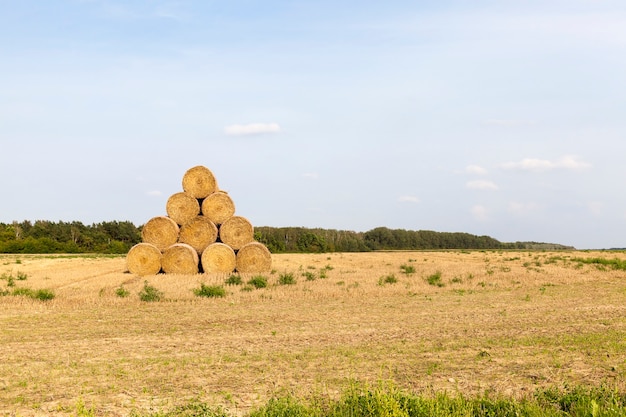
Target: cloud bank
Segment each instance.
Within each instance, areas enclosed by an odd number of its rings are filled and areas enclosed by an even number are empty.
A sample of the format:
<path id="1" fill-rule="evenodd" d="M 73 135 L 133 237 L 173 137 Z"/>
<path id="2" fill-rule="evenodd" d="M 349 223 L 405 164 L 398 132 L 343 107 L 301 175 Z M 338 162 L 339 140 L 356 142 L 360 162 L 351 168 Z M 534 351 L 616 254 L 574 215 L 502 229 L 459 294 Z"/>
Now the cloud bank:
<path id="1" fill-rule="evenodd" d="M 252 135 L 269 134 L 273 134 L 281 132 L 281 127 L 276 123 L 252 123 L 250 124 L 237 124 L 231 125 L 224 127 L 224 133 L 229 136 L 245 136 Z"/>
<path id="2" fill-rule="evenodd" d="M 580 170 L 589 168 L 592 165 L 583 161 L 578 157 L 573 155 L 567 155 L 555 160 L 549 160 L 530 158 L 526 158 L 516 162 L 508 162 L 501 164 L 501 168 L 507 170 L 511 170 L 535 172 L 543 172 L 560 169 L 573 170 Z"/>

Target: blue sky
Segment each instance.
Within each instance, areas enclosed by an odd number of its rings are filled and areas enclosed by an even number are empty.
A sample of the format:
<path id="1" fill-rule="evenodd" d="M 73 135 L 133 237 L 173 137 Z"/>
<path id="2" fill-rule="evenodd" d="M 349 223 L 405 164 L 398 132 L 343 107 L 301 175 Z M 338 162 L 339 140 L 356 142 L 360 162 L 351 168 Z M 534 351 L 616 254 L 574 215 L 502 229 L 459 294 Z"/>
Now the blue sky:
<path id="1" fill-rule="evenodd" d="M 139 225 L 164 212 L 167 198 L 180 190 L 183 173 L 194 165 L 206 165 L 235 202 L 237 212 L 258 226 L 299 226 L 364 231 L 380 226 L 416 230 L 457 231 L 491 236 L 502 241 L 544 241 L 589 248 L 626 247 L 626 193 L 622 192 L 626 171 L 626 7 L 622 1 L 585 0 L 501 1 L 208 1 L 26 0 L 0 3 L 0 123 L 2 204 L 0 222 L 43 219 L 90 222 L 129 220 Z"/>

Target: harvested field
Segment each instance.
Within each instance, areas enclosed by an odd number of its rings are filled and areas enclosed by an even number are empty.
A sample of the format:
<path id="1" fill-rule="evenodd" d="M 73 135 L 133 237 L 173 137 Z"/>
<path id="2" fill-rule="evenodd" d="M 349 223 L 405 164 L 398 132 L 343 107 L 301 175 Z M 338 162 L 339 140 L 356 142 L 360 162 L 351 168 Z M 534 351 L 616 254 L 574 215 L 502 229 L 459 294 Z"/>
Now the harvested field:
<path id="1" fill-rule="evenodd" d="M 259 289 L 245 283 L 255 275 L 240 274 L 242 285 L 227 285 L 225 298 L 202 298 L 193 293 L 202 284 L 223 286 L 229 274 L 169 275 L 164 274 L 139 277 L 125 272 L 126 257 L 15 255 L 0 255 L 0 369 L 0 415 L 75 415 L 79 404 L 94 410 L 97 415 L 129 415 L 132 411 L 163 410 L 195 399 L 241 413 L 266 402 L 271 396 L 288 392 L 302 398 L 316 393 L 335 397 L 354 381 L 392 380 L 402 389 L 424 393 L 443 391 L 468 395 L 489 393 L 519 398 L 532 394 L 536 388 L 569 384 L 626 386 L 626 252 L 529 252 L 451 251 L 306 254 L 274 254 L 267 287 Z M 47 289 L 54 293 L 54 299 L 45 301 L 23 295 L 12 295 L 16 288 Z M 157 302 L 140 301 L 139 295 L 147 282 L 164 296 Z M 292 273 L 296 283 L 280 286 L 281 277 Z"/>

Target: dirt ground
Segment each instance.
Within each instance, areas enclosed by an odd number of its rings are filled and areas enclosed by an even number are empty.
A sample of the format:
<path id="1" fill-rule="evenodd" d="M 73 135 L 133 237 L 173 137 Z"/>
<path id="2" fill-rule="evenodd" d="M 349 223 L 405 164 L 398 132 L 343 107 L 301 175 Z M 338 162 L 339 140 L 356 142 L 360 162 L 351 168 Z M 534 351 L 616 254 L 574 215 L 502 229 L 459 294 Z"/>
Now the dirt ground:
<path id="1" fill-rule="evenodd" d="M 277 395 L 291 394 L 304 398 L 313 395 L 337 396 L 351 384 L 391 380 L 400 388 L 427 395 L 440 391 L 463 395 L 488 394 L 522 397 L 548 386 L 609 384 L 624 390 L 626 373 L 626 271 L 584 261 L 595 258 L 626 260 L 625 252 L 450 251 L 446 252 L 394 252 L 273 255 L 273 269 L 266 288 L 258 289 L 245 284 L 252 276 L 242 276 L 243 285 L 227 285 L 224 298 L 203 298 L 193 294 L 201 285 L 223 285 L 228 275 L 159 275 L 140 277 L 127 273 L 124 257 L 0 255 L 0 337 L 0 416 L 75 415 L 82 406 L 100 415 L 127 415 L 134 410 L 141 412 L 163 410 L 194 400 L 220 405 L 235 413 L 243 413 Z M 47 301 L 12 294 L 16 288 L 51 290 L 55 298 Z M 147 283 L 161 292 L 164 298 L 155 302 L 140 301 L 139 294 Z M 296 284 L 280 285 L 281 278 L 292 274 Z"/>

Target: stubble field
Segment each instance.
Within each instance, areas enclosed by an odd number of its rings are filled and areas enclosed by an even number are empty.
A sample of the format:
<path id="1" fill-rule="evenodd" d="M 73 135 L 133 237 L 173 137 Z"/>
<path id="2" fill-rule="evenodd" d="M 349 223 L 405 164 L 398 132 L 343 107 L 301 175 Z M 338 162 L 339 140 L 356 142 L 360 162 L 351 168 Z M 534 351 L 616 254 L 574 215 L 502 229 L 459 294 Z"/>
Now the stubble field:
<path id="1" fill-rule="evenodd" d="M 160 411 L 193 401 L 222 406 L 233 414 L 243 414 L 277 396 L 288 394 L 301 398 L 313 396 L 336 397 L 352 384 L 391 381 L 401 389 L 426 395 L 444 391 L 452 395 L 488 395 L 522 398 L 543 387 L 572 385 L 626 387 L 626 277 L 624 252 L 451 251 L 447 252 L 394 252 L 273 255 L 273 270 L 264 289 L 245 284 L 252 276 L 243 276 L 241 285 L 225 285 L 226 296 L 218 298 L 199 297 L 193 293 L 202 286 L 222 286 L 230 276 L 202 275 L 186 276 L 162 275 L 139 277 L 126 273 L 125 257 L 0 255 L 0 416 L 73 415 L 86 408 L 96 415 L 124 415 Z M 143 302 L 139 296 L 146 284 L 162 293 L 161 301 Z M 49 301 L 30 296 L 42 288 L 55 296 Z"/>

